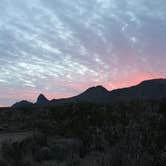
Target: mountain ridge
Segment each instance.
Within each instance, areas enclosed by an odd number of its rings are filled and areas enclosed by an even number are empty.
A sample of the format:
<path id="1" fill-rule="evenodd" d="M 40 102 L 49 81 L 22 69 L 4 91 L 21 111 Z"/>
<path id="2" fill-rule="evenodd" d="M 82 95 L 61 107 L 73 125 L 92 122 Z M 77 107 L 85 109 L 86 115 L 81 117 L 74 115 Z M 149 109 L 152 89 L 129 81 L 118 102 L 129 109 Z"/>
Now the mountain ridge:
<path id="1" fill-rule="evenodd" d="M 22 106 L 22 105 L 26 106 L 27 105 L 31 106 L 32 104 L 35 105 L 40 106 L 68 104 L 72 103 L 81 102 L 100 103 L 107 103 L 107 104 L 115 102 L 125 102 L 127 101 L 140 99 L 145 100 L 149 100 L 147 99 L 154 100 L 158 100 L 164 98 L 166 98 L 166 79 L 165 79 L 159 78 L 161 79 L 154 79 L 142 81 L 142 82 L 134 86 L 129 87 L 125 88 L 117 89 L 109 91 L 101 85 L 96 86 L 92 87 L 89 88 L 80 94 L 69 98 L 57 99 L 48 100 L 43 94 L 40 94 L 37 99 L 36 103 L 31 103 L 27 101 L 24 100 L 19 103 L 20 102 L 15 103 L 12 107 L 16 108 Z"/>

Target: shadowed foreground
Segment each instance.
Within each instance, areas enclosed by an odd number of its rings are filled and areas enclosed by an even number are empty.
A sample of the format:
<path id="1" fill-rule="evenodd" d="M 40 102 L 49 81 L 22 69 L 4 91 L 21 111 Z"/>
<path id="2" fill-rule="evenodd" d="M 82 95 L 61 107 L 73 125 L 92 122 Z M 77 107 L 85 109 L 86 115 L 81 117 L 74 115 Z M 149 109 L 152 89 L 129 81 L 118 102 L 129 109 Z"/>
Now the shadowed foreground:
<path id="1" fill-rule="evenodd" d="M 87 104 L 89 103 L 79 104 L 73 104 L 53 107 L 29 108 L 24 108 L 17 110 L 4 110 L 0 112 L 0 138 L 1 149 L 0 152 L 0 165 L 3 166 L 71 166 L 151 166 L 166 166 L 166 100 L 161 101 L 134 101 L 126 103 L 118 103 L 111 105 Z"/>

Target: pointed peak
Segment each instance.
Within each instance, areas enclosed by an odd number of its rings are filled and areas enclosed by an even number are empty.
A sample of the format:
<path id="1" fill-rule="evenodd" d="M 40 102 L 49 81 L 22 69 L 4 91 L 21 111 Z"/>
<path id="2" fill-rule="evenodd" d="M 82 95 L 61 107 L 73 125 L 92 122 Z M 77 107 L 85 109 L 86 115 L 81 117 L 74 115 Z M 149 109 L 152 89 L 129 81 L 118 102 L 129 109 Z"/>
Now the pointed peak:
<path id="1" fill-rule="evenodd" d="M 40 94 L 37 99 L 37 103 L 36 101 L 37 104 L 42 105 L 48 103 L 49 100 L 42 94 Z"/>
<path id="2" fill-rule="evenodd" d="M 39 94 L 38 98 L 47 98 L 43 95 L 45 94 Z"/>

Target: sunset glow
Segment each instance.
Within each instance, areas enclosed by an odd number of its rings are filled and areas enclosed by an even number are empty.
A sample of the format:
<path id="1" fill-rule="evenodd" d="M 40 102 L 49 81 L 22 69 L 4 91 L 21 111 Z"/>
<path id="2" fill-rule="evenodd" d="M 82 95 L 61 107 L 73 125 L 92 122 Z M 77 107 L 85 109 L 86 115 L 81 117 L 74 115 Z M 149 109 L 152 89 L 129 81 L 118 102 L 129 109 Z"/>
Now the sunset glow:
<path id="1" fill-rule="evenodd" d="M 41 93 L 45 94 L 48 99 L 70 97 L 80 93 L 91 86 L 102 85 L 110 90 L 135 85 L 144 80 L 156 78 L 166 78 L 166 45 L 166 1 L 162 0 L 155 1 L 149 0 L 146 1 L 142 0 L 78 0 L 31 0 L 27 1 L 19 0 L 2 0 L 0 6 L 0 106 L 6 105 L 10 105 L 19 100 L 24 99 L 35 102 L 37 96 Z"/>

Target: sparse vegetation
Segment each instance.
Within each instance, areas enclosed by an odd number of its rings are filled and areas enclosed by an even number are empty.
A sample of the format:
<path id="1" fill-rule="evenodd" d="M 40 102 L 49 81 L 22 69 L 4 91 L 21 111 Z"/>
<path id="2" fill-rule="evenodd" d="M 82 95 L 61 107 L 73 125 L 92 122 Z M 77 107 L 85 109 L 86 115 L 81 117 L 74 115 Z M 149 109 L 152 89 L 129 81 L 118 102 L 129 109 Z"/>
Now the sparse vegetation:
<path id="1" fill-rule="evenodd" d="M 73 104 L 54 107 L 40 108 L 17 110 L 8 110 L 0 112 L 0 118 L 1 134 L 7 132 L 15 132 L 32 131 L 33 135 L 28 136 L 25 138 L 13 142 L 12 139 L 5 142 L 1 142 L 0 161 L 1 166 L 73 166 L 145 166 L 166 166 L 166 116 L 165 111 L 166 100 L 156 102 L 152 101 L 139 101 L 124 103 L 117 103 L 113 105 L 81 104 Z"/>

